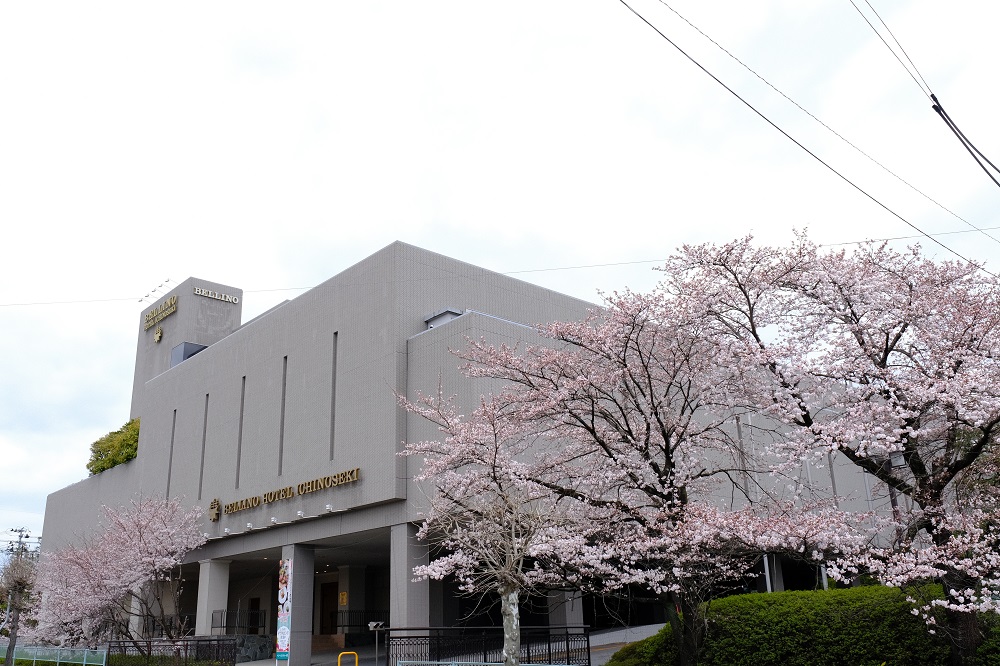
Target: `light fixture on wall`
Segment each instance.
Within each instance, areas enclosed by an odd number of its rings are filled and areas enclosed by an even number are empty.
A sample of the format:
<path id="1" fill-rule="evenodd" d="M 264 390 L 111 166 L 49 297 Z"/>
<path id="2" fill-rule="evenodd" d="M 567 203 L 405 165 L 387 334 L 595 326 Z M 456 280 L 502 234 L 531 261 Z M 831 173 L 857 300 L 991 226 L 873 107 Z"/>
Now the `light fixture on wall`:
<path id="1" fill-rule="evenodd" d="M 138 300 L 141 302 L 148 300 L 152 301 L 156 299 L 156 294 L 161 293 L 160 289 L 165 287 L 169 287 L 170 283 L 178 284 L 167 277 L 166 279 L 141 298 Z"/>
<path id="2" fill-rule="evenodd" d="M 246 529 L 248 530 L 252 530 L 253 528 L 253 524 L 249 522 L 246 525 Z"/>
<path id="3" fill-rule="evenodd" d="M 300 510 L 298 511 L 297 512 L 297 516 L 300 518 L 306 517 L 304 511 Z"/>
<path id="4" fill-rule="evenodd" d="M 333 505 L 331 504 L 326 504 L 325 506 L 325 510 L 328 512 L 332 512 L 333 510 Z"/>
<path id="5" fill-rule="evenodd" d="M 273 524 L 277 524 L 278 521 L 276 517 L 272 516 L 269 521 Z"/>
<path id="6" fill-rule="evenodd" d="M 224 531 L 224 533 L 228 535 L 231 531 L 230 528 L 225 528 Z"/>

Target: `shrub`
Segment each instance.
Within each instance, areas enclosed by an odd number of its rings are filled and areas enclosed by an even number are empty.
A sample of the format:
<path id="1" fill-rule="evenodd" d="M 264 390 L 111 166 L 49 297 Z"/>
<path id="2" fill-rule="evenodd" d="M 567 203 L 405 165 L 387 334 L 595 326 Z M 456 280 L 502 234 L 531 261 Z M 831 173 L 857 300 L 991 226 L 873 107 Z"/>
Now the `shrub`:
<path id="1" fill-rule="evenodd" d="M 659 666 L 673 663 L 675 659 L 675 653 L 670 625 L 666 625 L 658 633 L 651 637 L 625 646 L 612 655 L 605 666 Z"/>
<path id="2" fill-rule="evenodd" d="M 897 666 L 916 666 L 948 663 L 950 652 L 946 641 L 929 631 L 922 619 L 913 615 L 903 592 L 896 588 L 880 587 L 860 587 L 825 591 L 742 595 L 712 602 L 709 617 L 709 637 L 704 664 L 753 664 L 757 666 L 836 666 L 844 664 L 875 666 L 885 663 Z"/>
<path id="3" fill-rule="evenodd" d="M 93 475 L 127 462 L 137 457 L 137 452 L 140 424 L 139 419 L 132 419 L 116 431 L 111 432 L 92 443 L 90 459 L 87 464 L 88 471 Z"/>
<path id="4" fill-rule="evenodd" d="M 994 666 L 1000 663 L 1000 618 L 995 613 L 982 618 L 981 628 L 984 633 L 984 641 L 979 647 L 976 654 L 975 666 Z"/>
<path id="5" fill-rule="evenodd" d="M 713 601 L 708 610 L 709 633 L 704 654 L 699 662 L 703 666 L 838 666 L 845 664 L 860 666 L 926 666 L 949 663 L 950 654 L 948 642 L 940 635 L 931 634 L 922 619 L 913 615 L 902 590 L 885 587 L 857 587 L 824 591 L 739 595 Z M 673 645 L 668 626 L 653 637 L 627 646 L 611 657 L 608 666 L 663 666 L 673 663 Z M 1000 654 L 1000 630 L 999 626 L 988 638 L 979 654 Z"/>

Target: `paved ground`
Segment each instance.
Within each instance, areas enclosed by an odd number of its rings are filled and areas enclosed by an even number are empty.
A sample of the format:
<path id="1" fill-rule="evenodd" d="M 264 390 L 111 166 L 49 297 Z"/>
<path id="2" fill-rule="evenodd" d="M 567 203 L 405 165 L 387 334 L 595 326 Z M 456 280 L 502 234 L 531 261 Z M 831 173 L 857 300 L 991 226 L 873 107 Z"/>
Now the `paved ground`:
<path id="1" fill-rule="evenodd" d="M 653 635 L 662 628 L 664 624 L 656 624 L 618 629 L 603 630 L 592 633 L 590 638 L 591 650 L 591 666 L 603 666 L 617 650 L 629 643 L 638 641 Z"/>
<path id="2" fill-rule="evenodd" d="M 656 633 L 663 624 L 598 631 L 591 634 L 591 666 L 603 666 L 617 650 L 629 643 L 643 639 Z M 318 652 L 313 654 L 311 662 L 312 666 L 356 666 L 376 666 L 375 647 L 370 645 L 350 649 L 357 653 L 357 663 L 352 652 Z M 238 665 L 242 666 L 274 666 L 275 660 L 269 659 Z M 384 646 L 380 646 L 379 655 L 384 659 Z"/>

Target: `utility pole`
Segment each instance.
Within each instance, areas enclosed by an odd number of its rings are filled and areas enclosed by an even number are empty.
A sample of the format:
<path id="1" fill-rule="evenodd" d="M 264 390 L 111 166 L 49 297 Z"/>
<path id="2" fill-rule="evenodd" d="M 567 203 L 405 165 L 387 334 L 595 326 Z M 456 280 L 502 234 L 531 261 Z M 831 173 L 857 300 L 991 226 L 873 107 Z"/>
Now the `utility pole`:
<path id="1" fill-rule="evenodd" d="M 18 536 L 17 543 L 10 542 L 8 550 L 12 556 L 4 567 L 2 581 L 8 592 L 7 609 L 3 625 L 9 625 L 9 640 L 3 666 L 13 666 L 21 610 L 25 606 L 33 581 L 33 573 L 34 564 L 27 555 L 27 548 L 26 539 L 31 536 L 27 528 L 22 527 L 9 530 Z"/>

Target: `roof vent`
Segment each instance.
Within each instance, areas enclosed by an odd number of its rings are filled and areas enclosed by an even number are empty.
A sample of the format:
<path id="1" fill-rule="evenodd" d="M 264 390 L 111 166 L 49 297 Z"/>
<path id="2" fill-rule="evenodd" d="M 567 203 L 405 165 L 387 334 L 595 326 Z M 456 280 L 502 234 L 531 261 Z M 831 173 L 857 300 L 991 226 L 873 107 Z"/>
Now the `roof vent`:
<path id="1" fill-rule="evenodd" d="M 172 368 L 207 348 L 207 346 L 189 342 L 184 342 L 171 349 L 170 356 L 170 367 Z"/>
<path id="2" fill-rule="evenodd" d="M 446 308 L 436 312 L 425 318 L 427 329 L 431 329 L 441 325 L 459 317 L 464 313 L 462 310 L 455 308 Z"/>

